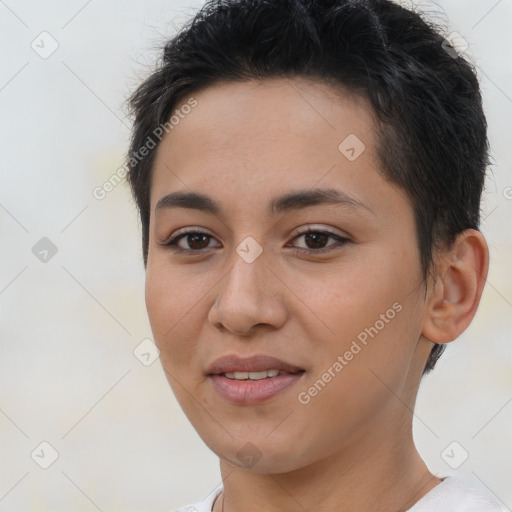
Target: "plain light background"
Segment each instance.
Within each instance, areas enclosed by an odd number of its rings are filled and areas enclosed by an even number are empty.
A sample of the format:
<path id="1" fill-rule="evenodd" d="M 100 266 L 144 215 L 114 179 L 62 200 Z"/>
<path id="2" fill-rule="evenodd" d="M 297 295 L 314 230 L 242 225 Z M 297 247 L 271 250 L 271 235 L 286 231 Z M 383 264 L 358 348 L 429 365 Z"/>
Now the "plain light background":
<path id="1" fill-rule="evenodd" d="M 0 151 L 1 173 L 0 196 L 0 511 L 166 511 L 204 498 L 220 481 L 218 459 L 202 442 L 176 403 L 158 359 L 147 366 L 133 354 L 145 353 L 150 345 L 137 346 L 151 335 L 144 302 L 144 278 L 138 217 L 126 184 L 120 184 L 99 201 L 92 193 L 121 167 L 128 142 L 130 124 L 122 105 L 127 96 L 151 70 L 159 48 L 203 2 L 127 0 L 123 2 L 83 0 L 45 2 L 0 0 L 0 31 L 2 62 L 0 70 Z M 479 70 L 494 161 L 484 196 L 482 229 L 491 250 L 490 273 L 478 313 L 468 330 L 449 346 L 433 373 L 422 381 L 415 413 L 414 433 L 418 448 L 431 471 L 444 476 L 458 475 L 511 509 L 512 505 L 512 343 L 511 231 L 512 185 L 511 163 L 512 67 L 509 50 L 512 46 L 512 0 L 449 0 L 436 5 L 421 1 L 419 8 L 446 12 L 450 30 L 460 33 L 469 43 L 468 53 Z"/>

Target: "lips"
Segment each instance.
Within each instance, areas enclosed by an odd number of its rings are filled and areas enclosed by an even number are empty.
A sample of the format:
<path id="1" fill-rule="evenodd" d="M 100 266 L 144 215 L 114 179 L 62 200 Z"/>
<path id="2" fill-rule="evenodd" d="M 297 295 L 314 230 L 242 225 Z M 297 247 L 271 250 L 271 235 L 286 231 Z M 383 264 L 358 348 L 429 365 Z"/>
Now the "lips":
<path id="1" fill-rule="evenodd" d="M 296 373 L 304 371 L 304 369 L 283 361 L 271 356 L 261 354 L 243 358 L 237 355 L 232 354 L 218 358 L 210 364 L 206 371 L 207 375 L 219 375 L 227 373 L 240 372 L 260 372 L 266 370 L 277 370 L 288 373 Z"/>

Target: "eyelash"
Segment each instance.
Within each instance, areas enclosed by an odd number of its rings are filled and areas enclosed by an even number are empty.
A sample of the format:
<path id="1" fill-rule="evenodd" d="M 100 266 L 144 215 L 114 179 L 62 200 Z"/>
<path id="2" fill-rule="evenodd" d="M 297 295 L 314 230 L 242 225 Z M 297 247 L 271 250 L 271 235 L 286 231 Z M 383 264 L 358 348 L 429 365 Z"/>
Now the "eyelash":
<path id="1" fill-rule="evenodd" d="M 181 253 L 193 253 L 200 254 L 212 249 L 201 249 L 197 250 L 180 248 L 177 244 L 183 238 L 190 235 L 206 235 L 207 237 L 214 238 L 213 236 L 198 230 L 192 230 L 190 231 L 184 232 L 169 238 L 166 242 L 162 243 L 162 245 L 169 248 L 172 252 Z M 351 241 L 350 239 L 335 234 L 328 231 L 316 230 L 308 228 L 308 230 L 297 234 L 293 239 L 293 240 L 312 233 L 315 234 L 322 234 L 326 235 L 330 238 L 334 238 L 342 246 Z M 295 248 L 291 252 L 305 254 L 314 254 L 327 253 L 336 249 L 319 249 Z"/>

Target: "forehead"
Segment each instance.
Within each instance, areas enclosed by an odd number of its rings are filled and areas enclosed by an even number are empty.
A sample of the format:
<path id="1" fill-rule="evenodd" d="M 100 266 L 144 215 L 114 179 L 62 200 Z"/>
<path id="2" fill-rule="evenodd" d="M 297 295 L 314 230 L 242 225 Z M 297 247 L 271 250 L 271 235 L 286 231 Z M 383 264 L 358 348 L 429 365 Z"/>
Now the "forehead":
<path id="1" fill-rule="evenodd" d="M 250 80 L 243 82 L 217 82 L 191 94 L 198 105 L 177 124 L 168 135 L 173 137 L 177 149 L 185 140 L 190 143 L 190 135 L 202 140 L 207 139 L 212 147 L 234 149 L 235 144 L 246 146 L 257 145 L 258 140 L 262 141 L 277 138 L 285 147 L 300 138 L 301 142 L 310 141 L 318 144 L 319 140 L 329 134 L 335 143 L 343 134 L 360 133 L 370 145 L 373 141 L 375 117 L 366 99 L 320 81 L 298 77 L 296 78 L 276 78 L 261 80 Z M 178 111 L 191 98 L 185 97 L 177 107 Z M 201 152 L 201 147 L 197 145 L 196 149 Z"/>
<path id="2" fill-rule="evenodd" d="M 219 82 L 195 92 L 181 101 L 177 108 L 193 99 L 196 103 L 164 137 L 158 147 L 154 165 L 151 189 L 151 212 L 154 213 L 157 202 L 164 195 L 174 191 L 193 191 L 211 195 L 234 198 L 246 203 L 295 188 L 308 189 L 318 184 L 325 188 L 335 187 L 361 199 L 361 189 L 370 190 L 377 180 L 383 181 L 378 172 L 378 160 L 376 154 L 375 125 L 376 119 L 366 100 L 324 83 L 302 78 L 282 78 L 241 82 Z"/>

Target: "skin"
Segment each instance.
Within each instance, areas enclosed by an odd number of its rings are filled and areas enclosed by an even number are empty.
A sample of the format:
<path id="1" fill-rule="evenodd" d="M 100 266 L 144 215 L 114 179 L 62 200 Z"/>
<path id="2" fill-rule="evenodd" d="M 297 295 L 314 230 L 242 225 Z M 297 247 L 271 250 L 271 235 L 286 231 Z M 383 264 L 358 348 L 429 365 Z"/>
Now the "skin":
<path id="1" fill-rule="evenodd" d="M 321 83 L 301 78 L 241 82 L 217 83 L 193 94 L 199 104 L 160 142 L 153 168 L 146 301 L 150 323 L 166 376 L 181 407 L 207 446 L 219 456 L 224 493 L 214 504 L 214 512 L 255 511 L 346 510 L 394 512 L 408 509 L 442 480 L 430 472 L 416 450 L 412 435 L 412 414 L 420 380 L 433 341 L 445 343 L 453 340 L 469 325 L 477 309 L 488 269 L 488 250 L 484 237 L 474 229 L 461 233 L 452 247 L 436 255 L 437 280 L 427 282 L 427 297 L 421 275 L 413 211 L 406 194 L 383 177 L 376 154 L 375 117 L 365 101 Z M 214 359 L 233 352 L 244 356 L 267 353 L 306 370 L 299 383 L 259 405 L 234 405 L 217 394 L 205 372 Z M 363 202 L 371 210 L 321 204 L 275 215 L 267 214 L 267 203 L 276 196 L 297 190 L 328 187 L 343 191 Z M 366 328 L 372 326 L 397 302 L 403 307 L 308 404 L 301 404 L 296 395 L 312 386 Z M 223 213 L 216 215 L 187 208 L 154 209 L 160 198 L 175 190 L 207 194 L 221 204 Z M 178 245 L 190 253 L 178 254 L 162 244 L 180 228 L 194 227 L 212 238 L 183 237 Z M 355 161 L 349 161 L 337 148 L 349 134 L 355 134 L 367 147 Z M 247 263 L 235 250 L 248 235 L 254 238 L 264 251 L 253 263 Z M 295 232 L 310 227 L 316 232 L 327 230 L 350 240 L 345 245 L 330 237 L 316 242 Z M 236 453 L 250 441 L 260 458 L 252 466 L 239 459 Z M 312 248 L 325 248 L 325 254 L 312 254 Z"/>

